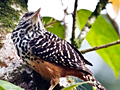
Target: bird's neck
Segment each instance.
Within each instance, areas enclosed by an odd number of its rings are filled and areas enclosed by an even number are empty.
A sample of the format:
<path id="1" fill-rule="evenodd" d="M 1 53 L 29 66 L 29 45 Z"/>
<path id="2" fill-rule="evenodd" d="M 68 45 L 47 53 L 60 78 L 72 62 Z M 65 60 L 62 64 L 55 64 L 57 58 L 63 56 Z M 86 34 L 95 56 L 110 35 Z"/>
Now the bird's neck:
<path id="1" fill-rule="evenodd" d="M 33 33 L 37 35 L 44 35 L 46 31 L 46 30 L 43 25 L 42 22 L 37 22 L 32 24 L 32 29 L 27 33 Z M 36 36 L 35 35 L 35 37 L 36 37 Z"/>

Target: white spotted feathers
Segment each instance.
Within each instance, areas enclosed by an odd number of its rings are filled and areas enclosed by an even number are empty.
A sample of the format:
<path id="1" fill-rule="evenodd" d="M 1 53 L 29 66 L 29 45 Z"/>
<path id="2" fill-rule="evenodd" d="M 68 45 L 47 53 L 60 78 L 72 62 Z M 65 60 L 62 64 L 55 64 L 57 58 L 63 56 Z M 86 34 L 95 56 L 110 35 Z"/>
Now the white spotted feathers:
<path id="1" fill-rule="evenodd" d="M 39 58 L 48 62 L 53 63 L 57 65 L 62 65 L 60 66 L 74 68 L 80 71 L 85 73 L 85 75 L 84 75 L 87 80 L 91 79 L 92 75 L 92 72 L 86 68 L 85 64 L 91 65 L 92 67 L 92 64 L 86 60 L 78 50 L 72 45 L 66 41 L 60 38 L 56 35 L 46 30 L 43 25 L 39 13 L 40 10 L 39 10 L 35 12 L 28 12 L 23 16 L 18 25 L 12 33 L 12 37 L 11 37 L 16 47 L 18 55 L 25 61 L 26 61 L 28 65 L 30 65 L 29 60 L 33 61 L 34 59 L 36 62 L 36 58 Z M 106 90 L 104 89 L 97 89 L 100 90 Z M 92 78 L 95 82 L 94 76 L 93 78 Z M 87 76 L 90 75 L 91 77 Z M 38 60 L 37 62 L 39 62 Z M 99 85 L 101 85 L 100 83 Z"/>
<path id="2" fill-rule="evenodd" d="M 77 69 L 86 71 L 87 72 L 91 73 L 91 72 L 87 70 L 87 71 L 86 70 L 84 67 L 85 64 L 87 64 L 86 61 L 81 54 L 82 53 L 77 53 L 80 51 L 76 51 L 77 49 L 76 50 L 74 49 L 75 47 L 73 49 L 73 46 L 64 40 L 60 38 L 52 33 L 48 31 L 44 33 L 44 37 L 45 35 L 44 39 L 41 35 L 41 38 L 40 37 L 39 35 L 31 40 L 29 44 L 30 44 L 30 48 L 32 52 L 32 54 L 34 54 L 36 56 L 40 57 L 40 58 L 45 60 L 49 62 L 59 64 L 64 66 L 68 66 L 72 68 L 76 68 Z M 50 40 L 46 39 L 49 35 L 49 39 Z M 40 39 L 43 38 L 42 39 L 43 40 L 38 40 Z M 89 63 L 88 61 L 89 65 L 92 65 Z M 54 41 L 53 39 L 54 37 Z M 82 62 L 82 66 L 81 64 Z"/>

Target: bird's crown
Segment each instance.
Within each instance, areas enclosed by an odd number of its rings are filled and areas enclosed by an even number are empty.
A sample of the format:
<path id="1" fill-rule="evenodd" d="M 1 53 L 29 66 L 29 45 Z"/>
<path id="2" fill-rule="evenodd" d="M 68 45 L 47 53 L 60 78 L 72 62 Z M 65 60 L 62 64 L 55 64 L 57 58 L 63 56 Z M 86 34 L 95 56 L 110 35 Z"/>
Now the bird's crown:
<path id="1" fill-rule="evenodd" d="M 42 18 L 39 13 L 40 13 L 41 8 L 40 8 L 35 12 L 26 12 L 21 19 L 20 22 L 21 23 L 25 21 L 31 20 L 33 24 L 34 23 L 37 21 L 42 21 Z"/>

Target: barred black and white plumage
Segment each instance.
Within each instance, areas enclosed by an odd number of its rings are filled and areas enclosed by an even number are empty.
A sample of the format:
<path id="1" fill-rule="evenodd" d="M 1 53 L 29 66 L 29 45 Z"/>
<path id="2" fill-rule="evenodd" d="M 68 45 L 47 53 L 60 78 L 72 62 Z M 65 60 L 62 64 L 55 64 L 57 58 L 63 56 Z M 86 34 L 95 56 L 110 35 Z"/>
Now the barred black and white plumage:
<path id="1" fill-rule="evenodd" d="M 36 61 L 38 57 L 39 58 L 45 61 L 56 64 L 56 65 L 60 65 L 64 67 L 69 67 L 75 69 L 77 69 L 83 76 L 83 78 L 82 79 L 86 81 L 93 81 L 97 83 L 95 86 L 95 84 L 91 84 L 96 87 L 97 87 L 97 90 L 105 90 L 105 89 L 93 76 L 91 71 L 87 69 L 88 68 L 84 65 L 87 64 L 92 66 L 92 64 L 86 60 L 78 50 L 72 45 L 66 41 L 60 38 L 56 35 L 50 32 L 45 29 L 42 23 L 41 18 L 38 14 L 39 14 L 40 9 L 36 12 L 28 12 L 23 16 L 18 25 L 12 33 L 12 38 L 17 50 L 18 55 L 25 61 L 27 62 L 27 64 L 31 66 L 31 61 Z M 37 62 L 39 62 L 38 60 Z"/>

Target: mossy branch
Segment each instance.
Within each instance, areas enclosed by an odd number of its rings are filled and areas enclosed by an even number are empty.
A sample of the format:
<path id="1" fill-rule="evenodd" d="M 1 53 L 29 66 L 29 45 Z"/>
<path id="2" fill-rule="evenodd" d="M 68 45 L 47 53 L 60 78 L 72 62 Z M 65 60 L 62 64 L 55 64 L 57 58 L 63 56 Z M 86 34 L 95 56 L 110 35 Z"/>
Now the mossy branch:
<path id="1" fill-rule="evenodd" d="M 105 10 L 105 7 L 108 2 L 108 0 L 100 0 L 97 5 L 96 8 L 89 18 L 82 30 L 77 38 L 78 41 L 80 45 L 76 45 L 78 46 L 80 46 L 82 42 L 83 41 L 90 30 L 93 24 L 97 18 L 100 14 L 100 13 L 104 8 Z M 77 47 L 79 48 L 81 47 Z"/>

